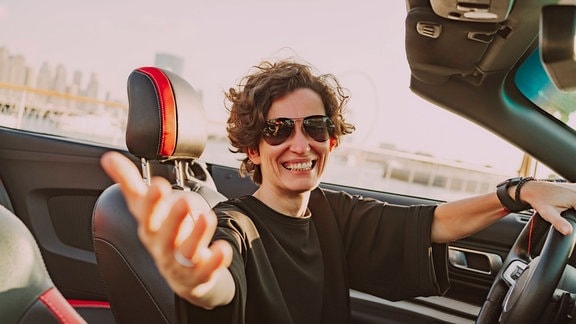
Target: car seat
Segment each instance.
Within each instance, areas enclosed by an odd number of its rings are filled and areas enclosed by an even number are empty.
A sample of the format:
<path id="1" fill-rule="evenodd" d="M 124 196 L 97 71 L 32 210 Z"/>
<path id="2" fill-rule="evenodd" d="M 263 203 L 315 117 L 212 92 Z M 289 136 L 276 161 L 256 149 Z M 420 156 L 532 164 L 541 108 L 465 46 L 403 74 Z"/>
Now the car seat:
<path id="1" fill-rule="evenodd" d="M 126 140 L 128 151 L 141 161 L 143 181 L 149 181 L 154 170 L 166 170 L 165 164 L 171 172 L 160 174 L 173 183 L 174 190 L 184 191 L 198 201 L 200 209 L 207 210 L 226 198 L 218 192 L 205 164 L 198 161 L 207 141 L 206 124 L 200 94 L 184 79 L 170 71 L 155 67 L 143 67 L 134 70 L 128 77 L 128 114 Z M 179 299 L 170 288 L 157 269 L 152 258 L 140 241 L 137 234 L 137 223 L 128 210 L 118 184 L 114 184 L 105 190 L 96 201 L 93 217 L 93 239 L 98 266 L 104 282 L 113 314 L 119 323 L 177 323 L 179 317 L 177 309 Z"/>
<path id="2" fill-rule="evenodd" d="M 0 323 L 86 323 L 55 286 L 49 275 L 37 244 L 33 236 L 21 220 L 4 206 L 0 205 L 0 254 L 1 258 L 0 267 Z"/>

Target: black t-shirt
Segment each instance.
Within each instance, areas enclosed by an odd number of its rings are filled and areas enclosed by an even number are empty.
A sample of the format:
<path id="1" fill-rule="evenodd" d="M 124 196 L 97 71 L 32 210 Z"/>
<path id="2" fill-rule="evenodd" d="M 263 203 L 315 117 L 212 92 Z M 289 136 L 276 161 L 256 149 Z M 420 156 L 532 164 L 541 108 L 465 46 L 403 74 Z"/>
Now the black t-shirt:
<path id="1" fill-rule="evenodd" d="M 214 239 L 225 239 L 231 243 L 234 254 L 230 270 L 236 284 L 236 294 L 231 303 L 209 311 L 187 304 L 185 318 L 191 323 L 346 323 L 350 321 L 349 289 L 358 290 L 391 300 L 399 300 L 415 296 L 441 295 L 448 287 L 446 256 L 446 245 L 434 245 L 429 241 L 434 206 L 398 206 L 340 192 L 317 189 L 312 192 L 309 206 L 311 218 L 295 218 L 277 213 L 251 195 L 221 203 L 214 208 L 218 218 L 218 226 Z"/>

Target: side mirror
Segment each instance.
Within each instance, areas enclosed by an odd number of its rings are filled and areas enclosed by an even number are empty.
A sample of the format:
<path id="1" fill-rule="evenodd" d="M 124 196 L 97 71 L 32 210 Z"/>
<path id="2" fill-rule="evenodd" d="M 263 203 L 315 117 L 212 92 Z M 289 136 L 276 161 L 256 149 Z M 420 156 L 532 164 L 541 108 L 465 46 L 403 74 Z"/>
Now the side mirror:
<path id="1" fill-rule="evenodd" d="M 548 5 L 542 7 L 539 38 L 541 59 L 547 73 L 558 89 L 565 91 L 576 91 L 576 46 L 575 42 L 576 34 L 576 5 Z"/>

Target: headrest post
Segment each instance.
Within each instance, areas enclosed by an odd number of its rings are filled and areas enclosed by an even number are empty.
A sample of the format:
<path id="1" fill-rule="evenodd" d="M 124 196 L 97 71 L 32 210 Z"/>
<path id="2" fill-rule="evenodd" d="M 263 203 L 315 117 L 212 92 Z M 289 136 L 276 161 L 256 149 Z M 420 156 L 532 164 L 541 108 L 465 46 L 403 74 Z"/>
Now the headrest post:
<path id="1" fill-rule="evenodd" d="M 175 163 L 176 179 L 176 183 L 177 187 L 185 191 L 189 191 L 192 189 L 187 185 L 186 184 L 186 170 L 188 169 L 189 165 L 189 161 L 185 160 L 175 160 L 174 163 Z"/>
<path id="2" fill-rule="evenodd" d="M 150 166 L 146 158 L 141 158 L 141 167 L 142 171 L 143 179 L 146 184 L 150 185 L 151 179 L 151 175 Z"/>

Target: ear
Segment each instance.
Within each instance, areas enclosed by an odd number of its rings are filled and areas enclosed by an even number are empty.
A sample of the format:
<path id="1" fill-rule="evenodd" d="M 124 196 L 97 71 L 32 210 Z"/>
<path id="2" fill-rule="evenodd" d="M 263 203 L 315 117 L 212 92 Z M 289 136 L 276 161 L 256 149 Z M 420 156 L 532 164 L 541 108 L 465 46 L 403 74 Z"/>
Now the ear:
<path id="1" fill-rule="evenodd" d="M 336 138 L 332 137 L 330 137 L 329 148 L 330 152 L 334 151 L 333 150 L 336 146 L 337 142 Z"/>
<path id="2" fill-rule="evenodd" d="M 247 151 L 247 155 L 251 162 L 255 165 L 259 165 L 261 162 L 260 156 L 258 148 L 248 148 Z"/>

